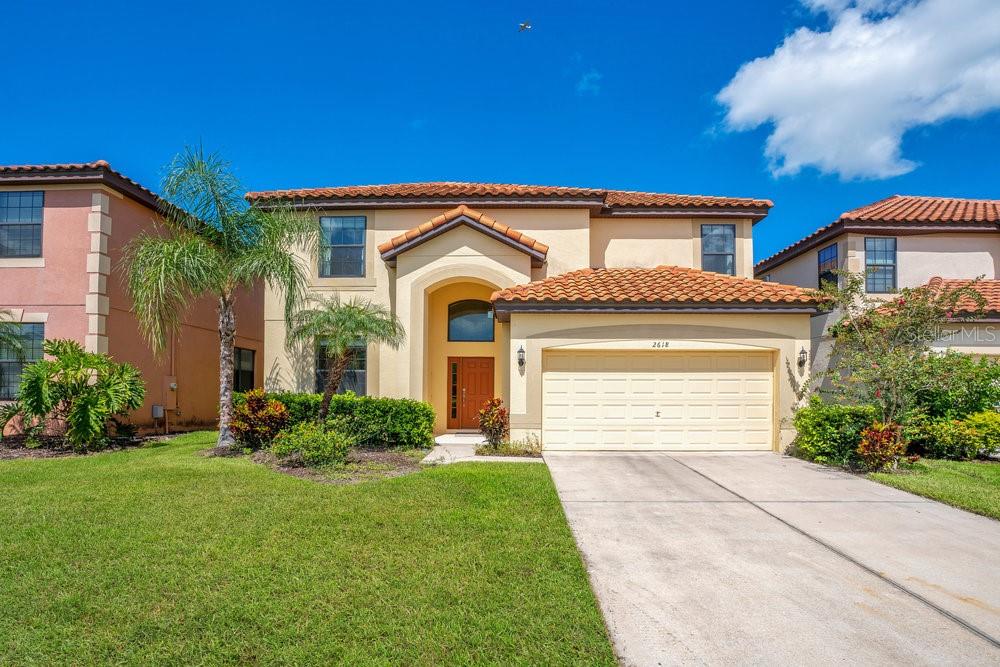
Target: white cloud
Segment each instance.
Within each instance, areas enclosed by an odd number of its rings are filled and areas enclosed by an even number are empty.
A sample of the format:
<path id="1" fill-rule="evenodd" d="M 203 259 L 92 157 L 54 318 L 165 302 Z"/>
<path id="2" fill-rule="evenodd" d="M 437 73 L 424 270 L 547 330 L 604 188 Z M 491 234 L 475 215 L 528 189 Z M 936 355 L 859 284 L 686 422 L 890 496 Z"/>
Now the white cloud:
<path id="1" fill-rule="evenodd" d="M 736 132 L 771 124 L 765 151 L 775 175 L 794 174 L 809 166 L 847 178 L 885 178 L 909 172 L 918 165 L 901 155 L 901 138 L 908 129 L 954 118 L 968 118 L 1000 107 L 1000 0 L 802 0 L 812 10 L 825 12 L 832 22 L 828 32 L 800 28 L 784 40 L 771 55 L 744 64 L 716 99 L 726 107 L 725 127 Z"/>
<path id="2" fill-rule="evenodd" d="M 583 74 L 576 84 L 576 91 L 579 96 L 587 94 L 594 95 L 600 94 L 602 74 L 595 69 L 591 69 Z"/>

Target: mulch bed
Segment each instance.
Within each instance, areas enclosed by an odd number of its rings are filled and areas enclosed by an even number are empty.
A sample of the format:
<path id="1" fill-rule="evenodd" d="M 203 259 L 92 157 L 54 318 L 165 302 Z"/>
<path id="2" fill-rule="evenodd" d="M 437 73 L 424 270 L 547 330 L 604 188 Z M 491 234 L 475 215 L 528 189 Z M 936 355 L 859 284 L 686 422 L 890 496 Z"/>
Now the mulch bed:
<path id="1" fill-rule="evenodd" d="M 127 440 L 114 440 L 105 448 L 89 452 L 75 452 L 64 438 L 56 436 L 41 436 L 37 438 L 35 443 L 29 443 L 26 436 L 19 434 L 5 436 L 0 443 L 0 460 L 33 459 L 59 458 L 77 456 L 88 456 L 94 454 L 124 450 L 142 446 L 147 443 L 166 440 L 176 436 L 142 436 Z"/>
<path id="2" fill-rule="evenodd" d="M 250 456 L 252 460 L 267 466 L 278 472 L 320 483 L 344 485 L 379 479 L 397 477 L 417 472 L 423 469 L 416 458 L 401 452 L 392 451 L 352 449 L 348 453 L 346 462 L 342 465 L 313 468 L 304 466 L 284 465 L 268 452 L 260 451 Z"/>

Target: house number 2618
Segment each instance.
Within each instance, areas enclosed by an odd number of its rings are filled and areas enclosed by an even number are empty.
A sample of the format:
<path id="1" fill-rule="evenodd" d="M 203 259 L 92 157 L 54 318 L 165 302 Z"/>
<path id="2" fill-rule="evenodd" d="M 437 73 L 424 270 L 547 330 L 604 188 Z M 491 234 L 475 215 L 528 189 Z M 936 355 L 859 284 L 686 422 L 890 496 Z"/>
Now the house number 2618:
<path id="1" fill-rule="evenodd" d="M 653 341 L 652 346 L 654 349 L 661 348 L 666 348 L 670 345 L 668 341 Z"/>

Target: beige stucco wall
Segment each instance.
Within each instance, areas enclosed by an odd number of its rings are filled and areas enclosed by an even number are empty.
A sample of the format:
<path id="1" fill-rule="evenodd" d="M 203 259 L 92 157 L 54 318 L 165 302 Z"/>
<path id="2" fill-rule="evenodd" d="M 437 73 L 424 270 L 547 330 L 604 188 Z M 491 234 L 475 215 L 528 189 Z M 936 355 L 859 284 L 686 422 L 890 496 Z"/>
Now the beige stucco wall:
<path id="1" fill-rule="evenodd" d="M 736 228 L 736 274 L 745 277 L 753 277 L 752 223 L 750 220 L 669 218 L 595 218 L 591 221 L 590 242 L 590 266 L 596 268 L 652 267 L 666 265 L 701 268 L 701 224 L 734 224 Z"/>
<path id="2" fill-rule="evenodd" d="M 797 392 L 808 379 L 808 371 L 797 366 L 798 351 L 810 347 L 810 319 L 808 314 L 528 314 L 513 313 L 510 322 L 510 348 L 515 349 L 522 345 L 526 351 L 526 365 L 521 369 L 514 363 L 510 369 L 509 403 L 511 415 L 512 438 L 524 438 L 530 433 L 541 435 L 542 413 L 542 358 L 547 350 L 562 349 L 654 350 L 653 343 L 669 343 L 665 353 L 685 350 L 766 350 L 775 353 L 775 400 L 776 448 L 785 448 L 795 435 L 790 420 L 798 399 Z"/>
<path id="3" fill-rule="evenodd" d="M 998 278 L 1000 267 L 1000 233 L 956 233 L 944 234 L 897 235 L 897 283 L 900 288 L 909 288 L 924 285 L 933 277 L 954 278 L 975 278 L 981 276 L 990 279 Z M 819 247 L 805 252 L 769 270 L 759 277 L 769 275 L 772 281 L 811 288 L 817 286 L 818 265 L 817 252 L 831 243 L 825 243 Z M 872 235 L 849 233 L 836 237 L 841 268 L 853 272 L 863 272 L 865 268 L 865 238 Z"/>
<path id="4" fill-rule="evenodd" d="M 848 235 L 841 235 L 813 249 L 807 251 L 788 261 L 761 274 L 757 277 L 764 280 L 766 275 L 770 281 L 784 284 L 793 285 L 814 289 L 818 287 L 818 252 L 834 243 L 838 245 L 838 263 L 841 270 L 847 269 L 850 252 L 848 245 Z"/>

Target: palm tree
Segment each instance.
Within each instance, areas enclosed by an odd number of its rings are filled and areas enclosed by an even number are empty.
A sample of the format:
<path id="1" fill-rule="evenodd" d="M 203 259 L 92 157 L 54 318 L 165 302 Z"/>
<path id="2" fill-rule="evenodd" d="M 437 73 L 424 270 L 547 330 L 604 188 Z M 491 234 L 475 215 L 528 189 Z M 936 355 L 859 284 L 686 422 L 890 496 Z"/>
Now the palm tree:
<path id="1" fill-rule="evenodd" d="M 313 249 L 318 238 L 318 222 L 310 216 L 295 215 L 289 208 L 265 209 L 247 205 L 242 195 L 244 191 L 227 163 L 216 154 L 206 154 L 200 149 L 187 149 L 174 158 L 163 181 L 161 213 L 165 223 L 158 234 L 141 234 L 126 247 L 123 270 L 141 332 L 156 353 L 162 353 L 191 301 L 207 295 L 218 300 L 218 324 L 220 339 L 219 446 L 228 447 L 235 441 L 231 432 L 234 339 L 236 327 L 234 300 L 238 288 L 251 288 L 262 282 L 285 295 L 285 314 L 288 319 L 305 302 L 307 269 L 291 250 L 296 246 Z"/>
<path id="2" fill-rule="evenodd" d="M 339 388 L 345 371 L 353 357 L 353 346 L 375 343 L 398 349 L 405 340 L 405 331 L 398 317 L 383 305 L 357 299 L 344 303 L 336 297 L 316 299 L 316 307 L 298 312 L 294 317 L 288 338 L 289 344 L 322 340 L 324 352 L 330 362 L 319 414 L 320 420 L 325 420 L 331 399 Z"/>

